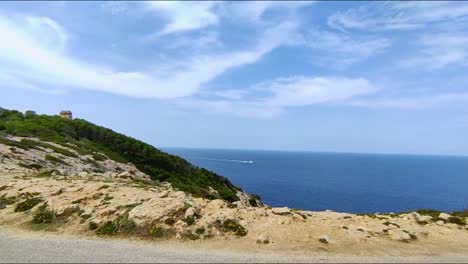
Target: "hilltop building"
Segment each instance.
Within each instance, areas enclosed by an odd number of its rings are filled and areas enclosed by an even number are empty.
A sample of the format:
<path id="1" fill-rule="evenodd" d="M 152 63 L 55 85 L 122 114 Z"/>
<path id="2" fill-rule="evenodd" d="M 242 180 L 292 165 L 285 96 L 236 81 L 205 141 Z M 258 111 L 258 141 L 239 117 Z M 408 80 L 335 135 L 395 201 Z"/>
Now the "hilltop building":
<path id="1" fill-rule="evenodd" d="M 63 118 L 71 120 L 73 119 L 72 112 L 67 110 L 63 110 L 65 111 L 61 111 L 59 115 L 60 116 Z"/>

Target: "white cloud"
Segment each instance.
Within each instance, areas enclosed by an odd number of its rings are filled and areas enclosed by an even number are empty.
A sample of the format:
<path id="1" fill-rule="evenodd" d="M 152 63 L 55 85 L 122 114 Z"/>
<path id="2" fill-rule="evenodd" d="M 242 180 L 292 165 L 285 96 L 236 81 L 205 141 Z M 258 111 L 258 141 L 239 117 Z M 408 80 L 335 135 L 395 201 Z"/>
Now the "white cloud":
<path id="1" fill-rule="evenodd" d="M 328 23 L 331 27 L 342 30 L 351 29 L 376 30 L 399 30 L 412 29 L 424 27 L 431 23 L 434 23 L 459 19 L 468 15 L 468 3 L 461 1 L 393 1 L 389 2 L 379 2 L 367 3 L 357 8 L 349 9 L 343 12 L 337 12 L 328 18 Z"/>
<path id="2" fill-rule="evenodd" d="M 173 98 L 190 96 L 198 92 L 203 84 L 211 80 L 230 69 L 255 62 L 274 49 L 287 43 L 296 28 L 295 23 L 284 23 L 265 31 L 259 38 L 258 44 L 248 50 L 214 54 L 197 55 L 180 60 L 167 62 L 153 67 L 155 72 L 142 72 L 138 71 L 126 72 L 116 71 L 109 67 L 87 64 L 47 45 L 47 41 L 38 42 L 38 34 L 31 33 L 26 21 L 31 20 L 30 16 L 21 22 L 0 18 L 0 34 L 5 39 L 10 40 L 0 42 L 0 71 L 14 79 L 30 83 L 39 82 L 52 87 L 77 88 L 101 91 L 130 96 L 153 98 Z M 50 26 L 50 23 L 39 23 L 36 25 Z M 38 27 L 36 32 L 41 32 L 43 27 Z M 57 33 L 52 39 L 61 35 Z"/>
<path id="3" fill-rule="evenodd" d="M 329 65 L 331 64 L 339 68 L 344 68 L 378 54 L 382 53 L 389 47 L 391 43 L 388 39 L 380 37 L 376 38 L 366 37 L 351 37 L 350 35 L 342 33 L 336 33 L 329 31 L 325 31 L 311 30 L 304 38 L 307 46 L 325 53 L 322 55 L 316 54 L 319 64 Z"/>
<path id="4" fill-rule="evenodd" d="M 428 109 L 426 108 L 448 105 L 452 107 L 456 104 L 460 104 L 464 105 L 468 103 L 468 93 L 445 93 L 443 94 L 438 94 L 418 96 L 405 97 L 393 98 L 389 98 L 366 100 L 357 100 L 349 102 L 350 105 L 366 107 L 375 108 L 390 108 L 413 109 Z"/>
<path id="5" fill-rule="evenodd" d="M 247 90 L 228 90 L 221 94 L 225 99 L 220 100 L 192 99 L 184 100 L 177 102 L 184 107 L 195 107 L 204 109 L 210 112 L 223 112 L 243 116 L 257 118 L 269 118 L 277 116 L 287 108 L 292 107 L 306 106 L 327 103 L 347 104 L 348 101 L 357 97 L 374 93 L 378 90 L 369 80 L 362 78 L 326 77 L 317 77 L 295 76 L 294 77 L 280 78 L 270 81 L 261 83 L 254 85 Z M 259 90 L 266 94 L 262 97 L 258 96 Z M 218 91 L 217 95 L 221 95 Z"/>
<path id="6" fill-rule="evenodd" d="M 425 35 L 419 40 L 420 46 L 420 52 L 409 58 L 399 63 L 405 68 L 421 70 L 421 69 L 432 70 L 440 69 L 450 65 L 468 65 L 468 34 L 461 32 L 453 32 L 451 33 L 446 33 Z"/>
<path id="7" fill-rule="evenodd" d="M 181 1 L 149 1 L 144 3 L 147 5 L 148 9 L 156 12 L 166 17 L 169 21 L 158 35 L 163 35 L 176 32 L 194 30 L 217 24 L 219 20 L 219 18 L 214 9 L 218 3 L 213 1 L 201 1 L 197 2 L 193 1 L 189 2 Z"/>
<path id="8" fill-rule="evenodd" d="M 221 9 L 225 16 L 229 16 L 240 17 L 247 19 L 251 21 L 260 21 L 263 15 L 269 10 L 279 9 L 284 10 L 294 10 L 314 3 L 314 1 L 236 1 L 232 2 L 225 2 Z"/>

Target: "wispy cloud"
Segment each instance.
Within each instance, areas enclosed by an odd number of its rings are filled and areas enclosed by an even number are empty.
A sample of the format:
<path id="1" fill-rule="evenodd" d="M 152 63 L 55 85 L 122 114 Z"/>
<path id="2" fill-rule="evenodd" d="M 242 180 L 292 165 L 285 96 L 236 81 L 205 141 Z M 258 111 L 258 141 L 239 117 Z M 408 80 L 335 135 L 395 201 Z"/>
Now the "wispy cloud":
<path id="1" fill-rule="evenodd" d="M 328 23 L 331 27 L 342 30 L 351 29 L 374 30 L 402 30 L 422 28 L 432 23 L 442 22 L 446 20 L 453 20 L 462 18 L 468 16 L 468 3 L 461 1 L 390 1 L 386 2 L 375 2 L 371 4 L 366 3 L 357 8 L 349 9 L 345 11 L 338 12 L 329 17 Z"/>
<path id="2" fill-rule="evenodd" d="M 468 103 L 468 93 L 461 92 L 459 93 L 447 93 L 406 97 L 382 98 L 381 99 L 377 98 L 364 100 L 354 100 L 347 103 L 351 105 L 374 108 L 389 108 L 412 109 L 425 109 L 435 107 L 445 106 L 449 106 L 453 107 L 454 104 L 462 104 L 464 105 Z"/>
<path id="3" fill-rule="evenodd" d="M 133 71 L 129 72 L 117 71 L 108 66 L 86 64 L 64 53 L 49 46 L 47 41 L 50 36 L 34 34 L 59 23 L 38 23 L 39 26 L 32 33 L 26 22 L 37 18 L 27 17 L 22 20 L 14 21 L 0 17 L 0 34 L 9 41 L 0 42 L 0 68 L 4 74 L 9 74 L 11 78 L 44 83 L 50 86 L 56 86 L 96 90 L 129 96 L 153 98 L 173 98 L 193 95 L 200 89 L 202 84 L 209 81 L 230 69 L 255 62 L 274 49 L 288 42 L 290 34 L 295 31 L 296 25 L 288 22 L 267 30 L 260 35 L 257 44 L 249 50 L 236 51 L 214 54 L 194 55 L 182 61 L 168 61 L 163 65 L 153 66 L 154 72 Z M 51 36 L 52 40 L 61 34 Z M 45 21 L 53 21 L 49 19 Z"/>
<path id="4" fill-rule="evenodd" d="M 324 103 L 345 104 L 351 99 L 361 96 L 375 93 L 378 89 L 368 80 L 364 78 L 322 77 L 293 76 L 286 78 L 281 78 L 252 85 L 249 89 L 229 90 L 223 93 L 217 93 L 217 95 L 221 95 L 223 99 L 214 100 L 198 99 L 185 99 L 178 102 L 181 106 L 190 107 L 196 106 L 209 111 L 230 113 L 243 116 L 258 118 L 269 118 L 274 117 L 281 113 L 287 108 L 294 107 L 315 105 Z M 258 91 L 261 91 L 264 96 L 258 97 Z"/>
<path id="5" fill-rule="evenodd" d="M 330 31 L 318 30 L 311 30 L 304 36 L 305 44 L 316 51 L 320 51 L 320 53 L 316 52 L 314 54 L 314 61 L 319 64 L 326 65 L 332 65 L 338 68 L 342 69 L 366 59 L 372 56 L 382 53 L 390 47 L 391 41 L 383 37 L 355 37 L 345 33 L 338 33 Z"/>
<path id="6" fill-rule="evenodd" d="M 419 43 L 420 51 L 409 58 L 402 60 L 399 64 L 408 69 L 425 70 L 435 70 L 443 68 L 450 65 L 468 65 L 468 36 L 462 32 L 452 32 L 450 33 L 426 34 L 419 39 Z"/>

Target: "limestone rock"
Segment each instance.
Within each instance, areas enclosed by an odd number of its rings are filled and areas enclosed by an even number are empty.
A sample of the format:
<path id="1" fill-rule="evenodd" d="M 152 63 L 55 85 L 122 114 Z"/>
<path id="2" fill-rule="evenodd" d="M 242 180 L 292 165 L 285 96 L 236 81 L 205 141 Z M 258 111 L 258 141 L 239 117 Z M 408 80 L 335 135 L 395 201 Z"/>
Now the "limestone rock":
<path id="1" fill-rule="evenodd" d="M 389 230 L 388 233 L 391 239 L 393 240 L 406 242 L 410 240 L 411 240 L 411 236 L 407 233 L 400 230 Z"/>
<path id="2" fill-rule="evenodd" d="M 330 239 L 328 235 L 321 235 L 318 240 L 320 240 L 318 241 L 324 244 L 328 244 L 330 243 Z"/>
<path id="3" fill-rule="evenodd" d="M 259 235 L 258 234 L 256 241 L 257 244 L 266 244 L 270 243 L 270 238 L 268 234 L 267 233 L 263 233 Z"/>
<path id="4" fill-rule="evenodd" d="M 452 216 L 446 213 L 440 213 L 439 216 L 440 219 L 447 220 L 451 217 L 452 217 Z"/>
<path id="5" fill-rule="evenodd" d="M 87 177 L 89 175 L 88 172 L 84 171 L 80 172 L 78 174 L 79 177 Z"/>
<path id="6" fill-rule="evenodd" d="M 287 207 L 275 207 L 271 209 L 274 214 L 281 215 L 286 215 L 291 213 L 291 210 Z"/>
<path id="7" fill-rule="evenodd" d="M 185 218 L 192 217 L 195 215 L 195 208 L 193 207 L 189 207 L 185 212 L 184 218 L 185 216 Z"/>
<path id="8" fill-rule="evenodd" d="M 299 214 L 296 213 L 295 212 L 292 216 L 295 221 L 299 221 L 304 222 L 305 220 L 303 216 Z"/>

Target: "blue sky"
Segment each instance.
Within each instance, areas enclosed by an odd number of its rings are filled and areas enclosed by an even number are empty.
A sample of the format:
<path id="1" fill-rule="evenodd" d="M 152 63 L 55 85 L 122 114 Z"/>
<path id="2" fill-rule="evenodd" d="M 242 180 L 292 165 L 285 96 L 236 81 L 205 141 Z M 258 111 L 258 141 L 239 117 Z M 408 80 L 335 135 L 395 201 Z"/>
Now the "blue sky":
<path id="1" fill-rule="evenodd" d="M 71 109 L 76 117 L 83 118 L 158 146 L 265 149 L 354 152 L 444 154 L 468 155 L 468 2 L 276 2 L 203 2 L 0 2 L 0 107 L 23 110 L 33 109 L 40 113 L 54 114 L 63 109 Z"/>

